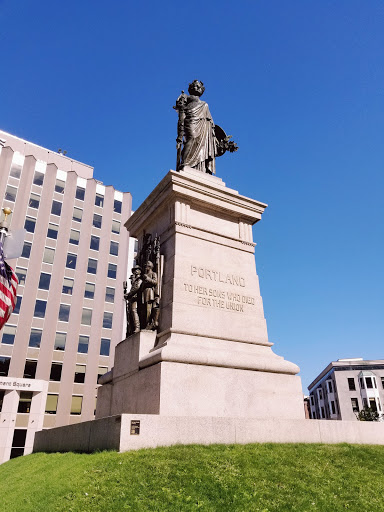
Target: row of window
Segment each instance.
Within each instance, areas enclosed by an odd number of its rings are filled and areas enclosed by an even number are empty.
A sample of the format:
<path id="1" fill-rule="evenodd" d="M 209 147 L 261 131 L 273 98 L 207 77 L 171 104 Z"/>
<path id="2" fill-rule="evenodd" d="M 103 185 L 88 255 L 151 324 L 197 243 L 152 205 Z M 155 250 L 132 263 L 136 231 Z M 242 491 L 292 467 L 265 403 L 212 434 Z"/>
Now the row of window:
<path id="1" fill-rule="evenodd" d="M 31 405 L 34 392 L 20 391 L 19 402 L 17 412 L 20 413 L 29 414 L 31 409 Z M 45 411 L 46 414 L 56 414 L 59 394 L 48 394 Z M 81 415 L 82 407 L 83 397 L 79 395 L 72 395 L 70 413 L 72 415 Z M 25 435 L 23 436 L 18 436 L 19 440 L 14 438 L 12 446 L 23 447 L 25 444 Z M 1 413 L 5 391 L 0 389 L 0 411 Z M 15 430 L 15 433 L 24 432 L 26 435 L 26 430 Z M 17 455 L 23 455 L 24 448 L 22 448 L 22 452 Z"/>
<path id="2" fill-rule="evenodd" d="M 63 364 L 54 361 L 51 366 L 49 381 L 60 382 L 61 380 Z M 23 377 L 26 378 L 35 379 L 37 367 L 37 360 L 26 360 Z M 86 365 L 81 364 L 75 364 L 74 381 L 76 383 L 85 383 Z M 108 367 L 99 366 L 97 380 L 108 371 Z"/>
<path id="3" fill-rule="evenodd" d="M 34 217 L 27 216 L 25 222 L 24 227 L 28 233 L 34 233 L 36 224 L 36 218 Z M 59 228 L 58 224 L 50 223 L 49 222 L 47 234 L 47 238 L 56 239 L 58 238 L 58 232 Z M 102 223 L 102 216 L 94 213 L 93 218 L 93 227 L 101 229 Z M 82 214 L 83 210 L 76 208 L 74 208 L 73 220 L 77 222 L 81 222 L 82 218 Z M 112 224 L 112 233 L 119 234 L 120 232 L 120 222 L 113 219 Z M 59 210 L 61 213 L 61 203 L 56 202 L 52 202 L 57 204 L 53 204 L 51 213 L 56 215 L 60 215 Z M 76 230 L 71 230 L 71 236 L 72 232 L 79 233 L 79 235 L 74 235 L 77 242 L 69 242 L 72 243 L 76 243 L 77 246 L 78 243 L 80 232 Z M 55 212 L 53 210 L 55 206 Z"/>

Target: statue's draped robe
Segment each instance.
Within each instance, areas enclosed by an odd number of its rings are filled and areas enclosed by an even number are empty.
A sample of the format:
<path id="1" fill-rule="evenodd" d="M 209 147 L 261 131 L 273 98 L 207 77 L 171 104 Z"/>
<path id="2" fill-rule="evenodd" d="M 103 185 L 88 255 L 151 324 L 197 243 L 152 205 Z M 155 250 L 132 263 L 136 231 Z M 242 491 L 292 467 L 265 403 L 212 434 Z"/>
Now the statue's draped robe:
<path id="1" fill-rule="evenodd" d="M 214 125 L 207 102 L 200 101 L 197 105 L 191 108 L 186 107 L 184 126 L 186 143 L 184 147 L 183 156 L 183 164 L 197 169 L 203 172 L 209 172 L 215 175 L 215 148 Z"/>

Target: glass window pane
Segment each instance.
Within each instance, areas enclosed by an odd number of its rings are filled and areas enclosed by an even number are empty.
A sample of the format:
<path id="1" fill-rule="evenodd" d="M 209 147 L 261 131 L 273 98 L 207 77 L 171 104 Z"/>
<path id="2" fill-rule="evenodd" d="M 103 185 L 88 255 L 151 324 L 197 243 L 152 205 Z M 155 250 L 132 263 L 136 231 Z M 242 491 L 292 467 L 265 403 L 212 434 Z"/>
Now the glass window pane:
<path id="1" fill-rule="evenodd" d="M 98 206 L 103 207 L 104 201 L 104 196 L 100 194 L 96 194 L 95 201 L 95 205 Z"/>
<path id="2" fill-rule="evenodd" d="M 15 187 L 8 185 L 6 189 L 5 195 L 4 199 L 13 202 L 15 202 L 16 198 L 17 190 Z"/>
<path id="3" fill-rule="evenodd" d="M 9 325 L 5 325 L 3 328 L 3 334 L 2 341 L 1 341 L 3 344 L 12 345 L 14 344 L 14 341 L 16 333 L 16 326 Z"/>
<path id="4" fill-rule="evenodd" d="M 102 222 L 102 216 L 97 214 L 94 214 L 93 217 L 93 226 L 97 228 L 101 228 Z"/>
<path id="5" fill-rule="evenodd" d="M 44 185 L 43 184 L 44 178 L 44 173 L 38 172 L 40 171 L 35 171 L 34 175 L 33 184 L 40 186 Z"/>
<path id="6" fill-rule="evenodd" d="M 63 284 L 62 293 L 72 295 L 73 292 L 73 288 L 74 280 L 66 277 L 64 277 Z"/>
<path id="7" fill-rule="evenodd" d="M 55 191 L 59 193 L 64 193 L 65 186 L 65 182 L 61 180 L 57 179 L 56 180 L 55 187 Z"/>
<path id="8" fill-rule="evenodd" d="M 34 379 L 36 374 L 37 362 L 36 360 L 26 360 L 24 371 L 23 378 L 29 378 Z"/>
<path id="9" fill-rule="evenodd" d="M 13 314 L 18 314 L 20 313 L 20 309 L 22 300 L 22 296 L 17 296 L 15 307 L 13 311 Z"/>
<path id="10" fill-rule="evenodd" d="M 59 321 L 67 322 L 69 321 L 70 309 L 70 305 L 66 304 L 60 304 L 59 315 Z"/>
<path id="11" fill-rule="evenodd" d="M 31 404 L 33 393 L 31 392 L 21 391 L 20 394 L 19 403 L 17 412 L 20 413 L 29 413 L 30 411 Z"/>
<path id="12" fill-rule="evenodd" d="M 107 287 L 106 290 L 105 301 L 113 303 L 114 302 L 115 294 L 115 289 L 110 287 Z"/>
<path id="13" fill-rule="evenodd" d="M 0 356 L 0 376 L 8 376 L 9 367 L 10 363 L 10 357 Z"/>
<path id="14" fill-rule="evenodd" d="M 59 381 L 61 380 L 62 368 L 63 365 L 60 363 L 53 363 L 51 364 L 50 379 L 48 380 L 53 381 Z"/>
<path id="15" fill-rule="evenodd" d="M 82 218 L 83 210 L 79 208 L 75 207 L 74 206 L 73 216 L 73 220 L 79 222 L 81 222 Z"/>
<path id="16" fill-rule="evenodd" d="M 22 252 L 21 257 L 29 259 L 30 255 L 32 244 L 28 242 L 24 242 L 23 248 Z"/>
<path id="17" fill-rule="evenodd" d="M 112 232 L 118 234 L 120 233 L 120 229 L 121 223 L 119 221 L 113 220 L 112 223 Z"/>
<path id="18" fill-rule="evenodd" d="M 22 165 L 16 163 L 12 163 L 10 172 L 10 176 L 14 177 L 19 179 L 21 175 Z"/>
<path id="19" fill-rule="evenodd" d="M 84 297 L 89 299 L 93 299 L 94 297 L 95 288 L 95 284 L 91 283 L 87 283 L 86 282 L 85 287 Z"/>
<path id="20" fill-rule="evenodd" d="M 111 241 L 110 244 L 110 254 L 113 255 L 117 256 L 118 254 L 119 244 L 117 242 Z"/>
<path id="21" fill-rule="evenodd" d="M 39 289 L 48 290 L 50 285 L 50 283 L 51 275 L 46 273 L 41 273 L 38 287 Z"/>
<path id="22" fill-rule="evenodd" d="M 47 302 L 43 300 L 41 300 L 37 299 L 35 304 L 34 317 L 43 318 L 45 317 L 46 306 Z"/>
<path id="23" fill-rule="evenodd" d="M 25 285 L 25 282 L 27 273 L 27 269 L 19 267 L 16 267 L 16 274 L 18 278 L 19 285 Z"/>
<path id="24" fill-rule="evenodd" d="M 55 250 L 51 248 L 47 247 L 46 246 L 44 250 L 43 261 L 44 263 L 53 264 L 55 252 Z"/>
<path id="25" fill-rule="evenodd" d="M 106 328 L 111 329 L 112 327 L 113 314 L 109 312 L 104 312 L 103 321 L 103 328 Z"/>
<path id="26" fill-rule="evenodd" d="M 81 396 L 72 396 L 71 407 L 71 409 L 70 414 L 75 415 L 80 415 L 81 413 L 82 407 L 82 403 L 83 397 Z"/>
<path id="27" fill-rule="evenodd" d="M 77 245 L 79 244 L 80 232 L 75 230 L 71 229 L 70 233 L 70 237 L 69 242 L 71 244 Z"/>
<path id="28" fill-rule="evenodd" d="M 59 216 L 61 215 L 62 203 L 54 200 L 52 203 L 51 214 Z"/>
<path id="29" fill-rule="evenodd" d="M 54 349 L 64 351 L 65 349 L 66 337 L 66 333 L 58 332 L 56 332 Z"/>
<path id="30" fill-rule="evenodd" d="M 76 191 L 76 198 L 80 200 L 84 200 L 85 194 L 85 189 L 81 187 L 77 186 Z"/>
<path id="31" fill-rule="evenodd" d="M 31 193 L 28 206 L 31 208 L 38 209 L 39 207 L 40 200 L 40 196 L 37 194 Z"/>
<path id="32" fill-rule="evenodd" d="M 75 369 L 74 382 L 77 383 L 84 383 L 85 381 L 86 366 L 84 365 L 80 365 L 76 364 Z"/>
<path id="33" fill-rule="evenodd" d="M 77 255 L 69 253 L 67 256 L 66 265 L 67 268 L 75 269 L 76 268 L 77 256 Z"/>
<path id="34" fill-rule="evenodd" d="M 48 228 L 47 236 L 48 238 L 57 239 L 58 235 L 58 226 L 54 224 L 49 223 Z"/>
<path id="35" fill-rule="evenodd" d="M 110 263 L 108 266 L 108 277 L 111 278 L 116 279 L 117 267 L 117 265 L 113 264 Z"/>
<path id="36" fill-rule="evenodd" d="M 97 380 L 98 382 L 98 379 L 106 373 L 108 372 L 108 368 L 106 367 L 99 366 L 98 369 L 98 373 Z"/>
<path id="37" fill-rule="evenodd" d="M 98 251 L 99 249 L 100 238 L 96 236 L 92 235 L 91 236 L 90 245 L 90 249 Z"/>
<path id="38" fill-rule="evenodd" d="M 88 265 L 87 272 L 91 274 L 96 274 L 97 270 L 97 260 L 96 260 L 89 258 L 88 261 Z"/>
<path id="39" fill-rule="evenodd" d="M 31 331 L 29 341 L 29 347 L 38 348 L 40 348 L 42 334 L 42 330 L 38 329 L 31 329 Z"/>
<path id="40" fill-rule="evenodd" d="M 47 414 L 56 414 L 58 401 L 58 395 L 48 394 L 47 397 L 45 412 Z"/>
<path id="41" fill-rule="evenodd" d="M 122 207 L 122 202 L 117 200 L 114 200 L 114 212 L 119 213 L 121 213 Z"/>
<path id="42" fill-rule="evenodd" d="M 107 356 L 111 355 L 110 354 L 110 339 L 101 338 L 100 353 L 100 355 Z"/>
<path id="43" fill-rule="evenodd" d="M 82 313 L 82 315 L 81 324 L 86 325 L 91 325 L 92 317 L 92 310 L 90 309 L 83 308 Z"/>
<path id="44" fill-rule="evenodd" d="M 24 227 L 28 233 L 34 233 L 36 221 L 36 219 L 31 217 L 26 217 Z"/>
<path id="45" fill-rule="evenodd" d="M 81 335 L 79 336 L 78 351 L 80 353 L 88 353 L 89 339 L 89 337 L 87 336 Z"/>

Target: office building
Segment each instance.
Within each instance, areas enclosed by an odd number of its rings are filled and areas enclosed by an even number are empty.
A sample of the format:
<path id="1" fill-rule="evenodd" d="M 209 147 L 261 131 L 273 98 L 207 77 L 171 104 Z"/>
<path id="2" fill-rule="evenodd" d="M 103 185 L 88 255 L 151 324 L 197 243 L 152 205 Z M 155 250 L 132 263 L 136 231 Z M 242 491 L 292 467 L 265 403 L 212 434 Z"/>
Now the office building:
<path id="1" fill-rule="evenodd" d="M 0 189 L 1 207 L 11 207 L 10 230 L 27 229 L 22 254 L 17 260 L 7 261 L 15 269 L 19 280 L 16 309 L 0 333 L 0 462 L 32 451 L 34 432 L 38 429 L 64 425 L 94 419 L 98 376 L 106 372 L 113 362 L 115 345 L 125 337 L 125 304 L 123 298 L 123 281 L 127 279 L 129 237 L 123 225 L 131 213 L 131 195 L 105 185 L 93 178 L 93 168 L 4 132 L 0 131 L 1 148 L 0 159 Z"/>
<path id="2" fill-rule="evenodd" d="M 329 364 L 308 387 L 310 395 L 310 415 L 312 419 L 345 420 L 357 420 L 357 414 L 363 409 L 369 408 L 383 416 L 384 406 L 384 360 L 364 360 L 360 358 L 340 359 Z"/>

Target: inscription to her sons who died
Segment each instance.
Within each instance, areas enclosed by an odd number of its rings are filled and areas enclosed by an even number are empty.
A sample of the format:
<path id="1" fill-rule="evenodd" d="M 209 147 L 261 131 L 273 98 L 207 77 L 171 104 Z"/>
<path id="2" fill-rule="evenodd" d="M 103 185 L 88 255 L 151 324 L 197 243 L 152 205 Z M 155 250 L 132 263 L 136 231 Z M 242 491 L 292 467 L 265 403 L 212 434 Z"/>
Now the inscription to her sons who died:
<path id="1" fill-rule="evenodd" d="M 255 297 L 244 295 L 241 289 L 245 287 L 245 279 L 241 275 L 224 273 L 216 270 L 191 265 L 191 272 L 194 282 L 184 282 L 184 291 L 188 292 L 195 295 L 197 305 L 210 308 L 215 308 L 239 312 L 244 312 L 244 307 L 248 305 L 255 306 Z M 205 280 L 200 282 L 196 285 L 196 280 Z"/>

